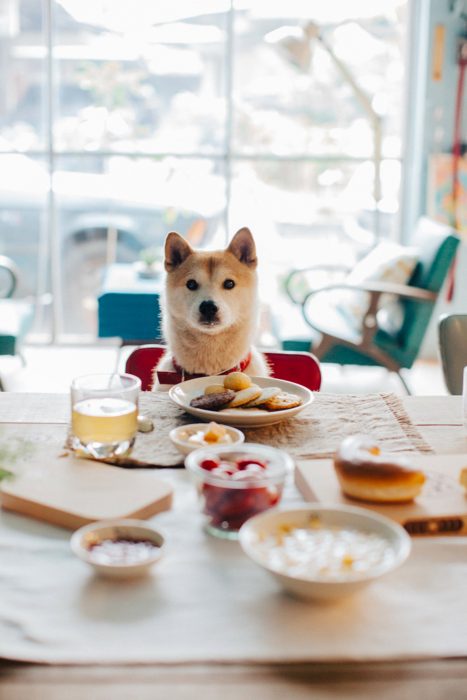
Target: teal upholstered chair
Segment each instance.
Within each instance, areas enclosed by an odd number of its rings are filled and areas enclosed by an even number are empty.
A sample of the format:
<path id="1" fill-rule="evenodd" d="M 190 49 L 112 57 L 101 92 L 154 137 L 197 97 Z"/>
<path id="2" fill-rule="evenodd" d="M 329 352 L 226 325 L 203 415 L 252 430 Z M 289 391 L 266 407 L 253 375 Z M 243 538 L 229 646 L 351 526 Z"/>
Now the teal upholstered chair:
<path id="1" fill-rule="evenodd" d="M 138 275 L 133 264 L 116 263 L 111 265 L 106 269 L 100 293 L 98 297 L 98 337 L 120 337 L 122 345 L 137 345 L 156 342 L 161 337 L 160 318 L 160 299 L 159 295 L 161 283 L 159 278 L 144 278 Z"/>
<path id="2" fill-rule="evenodd" d="M 33 323 L 33 305 L 27 301 L 13 298 L 17 285 L 19 275 L 17 267 L 11 259 L 0 255 L 0 355 L 18 355 L 24 365 L 24 359 L 20 351 L 21 343 Z M 5 390 L 0 377 L 0 391 Z"/>
<path id="3" fill-rule="evenodd" d="M 297 283 L 310 268 L 294 271 L 289 275 L 286 286 L 290 299 L 301 307 L 302 314 L 309 330 L 309 337 L 282 337 L 282 349 L 311 351 L 320 361 L 342 364 L 381 366 L 397 373 L 409 394 L 409 389 L 400 372 L 401 368 L 410 368 L 415 361 L 432 315 L 435 303 L 454 259 L 459 240 L 450 228 L 423 217 L 418 223 L 414 238 L 411 242 L 418 252 L 418 262 L 407 285 L 373 282 L 350 287 L 342 281 L 314 289 L 301 298 L 297 294 Z M 349 323 L 347 315 L 329 301 L 329 294 L 322 294 L 336 289 L 349 290 L 359 289 L 368 292 L 368 304 L 359 329 Z M 397 306 L 400 315 L 399 322 L 390 330 L 381 326 L 378 312 L 382 294 L 388 292 L 395 295 L 400 302 Z"/>

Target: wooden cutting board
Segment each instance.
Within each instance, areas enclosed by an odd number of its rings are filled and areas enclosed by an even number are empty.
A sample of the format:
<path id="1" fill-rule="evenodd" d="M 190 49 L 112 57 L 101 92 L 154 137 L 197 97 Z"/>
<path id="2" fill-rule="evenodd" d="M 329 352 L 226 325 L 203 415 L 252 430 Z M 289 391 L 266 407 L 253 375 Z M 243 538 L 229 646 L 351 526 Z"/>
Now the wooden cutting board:
<path id="1" fill-rule="evenodd" d="M 95 521 L 119 518 L 137 518 L 146 519 L 161 511 L 170 509 L 172 500 L 172 489 L 170 485 L 150 472 L 127 470 L 86 460 L 77 459 L 71 456 L 64 458 L 52 457 L 46 461 L 36 462 L 10 479 L 1 481 L 0 501 L 3 508 L 70 529 L 74 529 Z"/>
<path id="2" fill-rule="evenodd" d="M 329 504 L 343 504 L 363 507 L 380 513 L 400 523 L 412 536 L 467 535 L 467 498 L 464 489 L 459 482 L 460 469 L 467 467 L 467 455 L 463 455 L 419 455 L 410 457 L 412 465 L 424 471 L 427 478 L 420 496 L 411 503 L 399 505 L 390 505 L 372 504 L 348 498 L 342 493 L 331 459 L 302 461 L 296 465 L 295 480 L 297 486 L 306 500 Z"/>

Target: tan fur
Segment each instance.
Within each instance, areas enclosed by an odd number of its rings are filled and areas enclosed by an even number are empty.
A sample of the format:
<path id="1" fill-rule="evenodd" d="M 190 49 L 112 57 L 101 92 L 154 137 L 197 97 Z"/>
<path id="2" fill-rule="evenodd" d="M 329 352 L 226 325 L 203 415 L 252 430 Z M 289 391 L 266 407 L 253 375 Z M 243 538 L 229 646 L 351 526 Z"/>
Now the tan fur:
<path id="1" fill-rule="evenodd" d="M 220 251 L 194 251 L 185 240 L 175 233 L 170 233 L 167 238 L 165 267 L 167 271 L 164 300 L 162 305 L 164 336 L 168 346 L 168 351 L 157 366 L 158 370 L 173 370 L 172 357 L 190 374 L 199 373 L 209 375 L 218 374 L 237 365 L 252 351 L 251 363 L 244 371 L 253 376 L 268 376 L 268 369 L 264 358 L 253 346 L 257 320 L 257 302 L 256 253 L 253 239 L 249 230 L 244 228 L 237 232 L 226 250 Z M 199 308 L 202 301 L 213 301 L 219 309 L 217 322 L 210 325 L 201 323 Z M 199 284 L 198 290 L 190 291 L 185 284 L 191 279 Z M 235 283 L 234 289 L 223 289 L 225 279 L 232 279 Z M 158 388 L 156 373 L 154 379 L 154 389 Z"/>

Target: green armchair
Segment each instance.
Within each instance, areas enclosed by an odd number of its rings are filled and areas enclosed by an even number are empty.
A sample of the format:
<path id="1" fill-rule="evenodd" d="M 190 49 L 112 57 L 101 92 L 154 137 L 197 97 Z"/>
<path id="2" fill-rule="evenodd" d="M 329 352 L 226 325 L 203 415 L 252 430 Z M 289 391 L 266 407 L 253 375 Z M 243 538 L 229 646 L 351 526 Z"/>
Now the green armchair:
<path id="1" fill-rule="evenodd" d="M 18 355 L 24 365 L 24 359 L 20 351 L 21 342 L 32 325 L 33 319 L 33 305 L 25 300 L 13 298 L 16 289 L 19 276 L 18 268 L 11 259 L 0 255 L 0 355 Z M 0 391 L 5 390 L 0 377 Z"/>
<path id="2" fill-rule="evenodd" d="M 300 287 L 303 291 L 304 274 L 308 274 L 313 268 L 292 271 L 286 282 L 286 290 L 291 302 L 299 305 L 310 334 L 308 338 L 284 337 L 281 343 L 283 350 L 300 350 L 311 351 L 320 361 L 341 364 L 381 366 L 397 374 L 409 394 L 411 392 L 399 370 L 412 366 L 418 354 L 432 315 L 435 303 L 454 259 L 460 240 L 449 227 L 437 223 L 427 218 L 421 218 L 418 223 L 412 244 L 417 250 L 417 264 L 407 284 L 394 284 L 382 282 L 368 282 L 357 286 L 346 284 L 344 279 L 312 290 L 300 297 Z M 337 307 L 328 293 L 340 289 L 345 302 L 345 292 L 354 293 L 356 289 L 367 292 L 368 303 L 358 328 L 350 323 L 341 302 Z M 382 295 L 388 293 L 394 296 L 401 302 L 397 305 L 399 316 L 398 323 L 381 325 L 379 320 Z"/>

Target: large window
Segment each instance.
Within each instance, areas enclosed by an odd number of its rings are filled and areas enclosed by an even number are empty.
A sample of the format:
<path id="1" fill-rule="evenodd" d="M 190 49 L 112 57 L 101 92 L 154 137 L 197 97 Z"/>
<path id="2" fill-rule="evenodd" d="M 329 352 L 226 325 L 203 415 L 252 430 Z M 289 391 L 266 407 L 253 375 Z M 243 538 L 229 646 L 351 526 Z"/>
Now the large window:
<path id="1" fill-rule="evenodd" d="M 255 234 L 264 267 L 268 266 L 268 295 L 278 291 L 277 280 L 290 267 L 333 256 L 355 254 L 378 236 L 396 236 L 401 160 L 401 128 L 406 0 L 232 0 L 174 0 L 164 3 L 132 0 L 2 0 L 0 11 L 2 96 L 0 102 L 0 252 L 12 256 L 23 270 L 21 293 L 34 295 L 39 303 L 35 330 L 46 337 L 93 336 L 96 330 L 96 296 L 104 266 L 111 260 L 135 262 L 143 249 L 161 245 L 168 230 L 177 230 L 198 246 L 222 246 L 238 226 L 249 225 Z"/>

